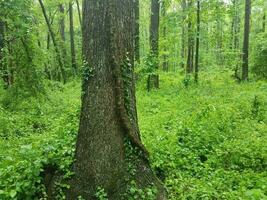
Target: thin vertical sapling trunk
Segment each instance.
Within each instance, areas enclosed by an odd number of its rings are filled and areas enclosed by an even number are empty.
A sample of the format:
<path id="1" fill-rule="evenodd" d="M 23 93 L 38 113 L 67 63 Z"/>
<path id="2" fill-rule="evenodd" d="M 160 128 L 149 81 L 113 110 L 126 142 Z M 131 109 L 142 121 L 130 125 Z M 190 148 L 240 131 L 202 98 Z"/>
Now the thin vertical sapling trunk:
<path id="1" fill-rule="evenodd" d="M 243 56 L 242 73 L 242 81 L 244 81 L 248 80 L 248 76 L 249 58 L 249 39 L 250 27 L 250 23 L 251 5 L 251 0 L 246 0 L 245 7 L 245 16 L 244 29 L 244 33 L 243 50 Z"/>
<path id="2" fill-rule="evenodd" d="M 72 0 L 69 4 L 69 12 L 70 28 L 70 39 L 71 55 L 71 60 L 72 68 L 75 76 L 76 74 L 77 76 L 77 71 L 76 54 L 75 49 L 74 32 L 73 15 L 73 7 Z"/>
<path id="3" fill-rule="evenodd" d="M 199 66 L 199 51 L 200 35 L 200 0 L 197 0 L 197 30 L 196 43 L 196 47 L 195 62 L 195 80 L 196 84 L 198 82 Z"/>
<path id="4" fill-rule="evenodd" d="M 48 27 L 49 32 L 54 46 L 57 57 L 57 59 L 60 69 L 63 80 L 63 83 L 66 83 L 67 79 L 66 74 L 64 67 L 64 65 L 62 61 L 60 52 L 59 47 L 55 38 L 55 34 L 54 33 L 51 25 L 49 21 L 49 19 L 47 15 L 46 10 L 42 1 L 43 0 L 39 0 L 39 3 L 41 7 L 46 23 Z"/>

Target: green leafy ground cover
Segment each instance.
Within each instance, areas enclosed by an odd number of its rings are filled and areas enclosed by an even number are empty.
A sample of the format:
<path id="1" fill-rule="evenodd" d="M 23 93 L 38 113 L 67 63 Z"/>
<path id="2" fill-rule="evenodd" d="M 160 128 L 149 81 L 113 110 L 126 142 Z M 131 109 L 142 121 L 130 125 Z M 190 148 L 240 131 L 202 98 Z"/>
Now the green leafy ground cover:
<path id="1" fill-rule="evenodd" d="M 164 182 L 169 192 L 169 199 L 249 199 L 253 200 L 267 199 L 267 83 L 262 81 L 239 84 L 232 80 L 230 74 L 226 71 L 224 72 L 202 73 L 200 80 L 204 80 L 198 85 L 178 74 L 169 73 L 160 75 L 161 82 L 160 90 L 147 93 L 145 89 L 145 80 L 138 83 L 137 90 L 139 122 L 143 140 L 151 154 L 151 162 L 156 172 Z M 36 195 L 43 192 L 40 175 L 44 165 L 49 164 L 55 165 L 65 173 L 69 173 L 68 168 L 72 164 L 80 107 L 80 84 L 75 81 L 64 86 L 59 86 L 53 83 L 48 87 L 46 95 L 37 99 L 24 100 L 11 104 L 2 95 L 0 109 L 0 199 L 41 199 Z"/>

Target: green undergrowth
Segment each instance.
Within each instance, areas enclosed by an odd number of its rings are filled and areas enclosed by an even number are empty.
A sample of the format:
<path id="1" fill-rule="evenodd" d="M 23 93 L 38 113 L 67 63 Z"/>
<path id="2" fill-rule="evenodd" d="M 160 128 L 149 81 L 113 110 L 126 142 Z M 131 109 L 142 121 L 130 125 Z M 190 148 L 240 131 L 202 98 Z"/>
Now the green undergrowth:
<path id="1" fill-rule="evenodd" d="M 251 82 L 239 84 L 232 80 L 230 74 L 226 72 L 208 73 L 201 74 L 199 86 L 191 80 L 183 80 L 180 75 L 170 74 L 161 74 L 160 90 L 147 93 L 144 89 L 138 89 L 138 106 L 140 126 L 144 142 L 151 153 L 153 167 L 168 189 L 170 199 L 267 199 L 267 82 Z M 138 86 L 142 88 L 144 84 Z"/>
<path id="2" fill-rule="evenodd" d="M 183 199 L 241 199 L 256 200 L 267 199 L 267 83 L 262 81 L 242 83 L 238 84 L 231 78 L 231 74 L 226 71 L 200 74 L 200 81 L 197 86 L 190 78 L 185 79 L 178 73 L 166 73 L 160 74 L 160 89 L 147 93 L 145 87 L 145 80 L 139 80 L 137 87 L 137 99 L 139 119 L 139 123 L 143 141 L 151 154 L 151 163 L 157 174 L 163 181 L 168 191 L 170 200 Z M 41 183 L 44 167 L 49 164 L 55 166 L 66 174 L 70 173 L 69 167 L 73 161 L 74 148 L 80 109 L 80 83 L 74 81 L 65 86 L 55 83 L 47 84 L 46 94 L 37 98 L 12 100 L 6 95 L 0 96 L 0 199 L 6 200 L 13 199 L 39 199 L 44 189 Z"/>
<path id="3" fill-rule="evenodd" d="M 23 200 L 32 199 L 40 199 L 44 189 L 41 183 L 42 179 L 42 173 L 47 165 L 52 166 L 61 171 L 68 176 L 69 172 L 69 167 L 73 161 L 74 147 L 77 130 L 78 119 L 80 107 L 80 101 L 79 97 L 80 93 L 80 86 L 76 83 L 71 83 L 64 87 L 54 87 L 55 85 L 49 87 L 49 93 L 45 98 L 39 99 L 28 99 L 24 101 L 16 102 L 18 105 L 11 104 L 6 108 L 0 107 L 0 200 L 19 199 Z"/>

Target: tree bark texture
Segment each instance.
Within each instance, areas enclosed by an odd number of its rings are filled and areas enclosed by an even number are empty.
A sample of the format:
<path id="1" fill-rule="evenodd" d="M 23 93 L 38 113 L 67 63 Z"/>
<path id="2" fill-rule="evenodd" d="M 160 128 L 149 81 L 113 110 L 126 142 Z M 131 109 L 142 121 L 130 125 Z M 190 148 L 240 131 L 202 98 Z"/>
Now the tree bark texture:
<path id="1" fill-rule="evenodd" d="M 109 200 L 120 200 L 127 199 L 127 194 L 131 181 L 135 181 L 137 187 L 141 189 L 154 186 L 158 191 L 156 199 L 165 199 L 165 193 L 161 184 L 152 171 L 147 160 L 147 151 L 141 142 L 137 120 L 134 77 L 134 40 L 135 32 L 134 28 L 135 21 L 134 4 L 134 0 L 111 0 L 107 1 L 99 0 L 85 0 L 83 12 L 83 54 L 85 61 L 85 68 L 82 89 L 83 90 L 79 132 L 77 140 L 74 168 L 75 175 L 70 182 L 71 187 L 67 194 L 67 199 L 76 199 L 80 196 L 85 199 L 96 199 L 95 194 L 98 186 L 103 188 L 107 194 Z"/>
<path id="2" fill-rule="evenodd" d="M 150 48 L 151 54 L 153 58 L 153 61 L 156 73 L 148 76 L 148 81 L 147 88 L 149 92 L 151 88 L 155 88 L 158 89 L 159 87 L 159 76 L 157 71 L 159 67 L 159 46 L 158 42 L 159 40 L 159 36 L 160 10 L 160 5 L 159 0 L 151 0 L 151 11 L 150 30 Z"/>

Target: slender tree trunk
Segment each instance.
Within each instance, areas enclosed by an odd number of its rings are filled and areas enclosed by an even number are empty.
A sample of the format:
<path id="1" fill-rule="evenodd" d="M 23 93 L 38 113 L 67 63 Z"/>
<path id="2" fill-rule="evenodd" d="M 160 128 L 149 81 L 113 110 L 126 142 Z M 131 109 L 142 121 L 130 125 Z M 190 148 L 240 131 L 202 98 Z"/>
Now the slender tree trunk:
<path id="1" fill-rule="evenodd" d="M 77 75 L 77 71 L 76 56 L 75 48 L 74 33 L 73 16 L 73 9 L 72 0 L 69 4 L 69 11 L 70 27 L 70 40 L 71 54 L 71 58 L 72 68 L 75 75 Z"/>
<path id="2" fill-rule="evenodd" d="M 192 74 L 194 70 L 194 60 L 195 56 L 194 58 L 195 54 L 195 51 L 194 53 L 195 47 L 195 40 L 196 39 L 192 38 L 192 44 L 191 51 L 190 66 L 190 70 Z"/>
<path id="3" fill-rule="evenodd" d="M 135 59 L 139 64 L 140 60 L 140 26 L 139 28 L 140 21 L 139 23 L 140 17 L 139 4 L 139 0 L 134 0 L 135 4 L 135 41 L 134 39 L 135 43 Z"/>
<path id="4" fill-rule="evenodd" d="M 195 81 L 197 84 L 198 80 L 199 66 L 199 51 L 200 35 L 200 0 L 197 0 L 197 30 L 196 43 L 196 47 L 195 62 Z"/>
<path id="5" fill-rule="evenodd" d="M 192 6 L 192 0 L 189 0 L 188 3 L 188 10 L 189 8 L 188 15 L 188 45 L 187 52 L 188 50 L 187 57 L 187 63 L 186 72 L 187 74 L 191 74 L 193 72 L 192 63 L 192 59 L 194 55 L 193 54 L 193 46 L 194 46 L 193 42 L 193 38 L 192 21 L 192 10 L 191 12 Z"/>
<path id="6" fill-rule="evenodd" d="M 262 29 L 264 33 L 266 29 L 265 26 L 266 28 L 266 17 L 265 8 L 264 10 L 263 13 L 264 11 L 263 15 L 263 19 L 261 20 L 263 20 L 262 25 Z"/>
<path id="7" fill-rule="evenodd" d="M 0 72 L 2 77 L 0 78 L 2 78 L 5 85 L 4 86 L 5 89 L 8 88 L 9 84 L 8 79 L 6 78 L 8 78 L 5 65 L 4 64 L 4 52 L 5 40 L 4 42 L 5 38 L 5 26 L 4 22 L 0 21 Z"/>
<path id="8" fill-rule="evenodd" d="M 238 13 L 236 13 L 235 25 L 234 32 L 235 30 L 234 35 L 234 47 L 236 50 L 239 49 L 240 45 L 239 39 L 240 35 L 240 18 Z"/>
<path id="9" fill-rule="evenodd" d="M 160 5 L 159 0 L 151 0 L 151 11 L 150 30 L 150 49 L 152 57 L 153 57 L 154 65 L 156 71 L 156 75 L 149 75 L 148 79 L 148 83 L 147 88 L 149 92 L 150 88 L 154 88 L 158 89 L 159 87 L 159 76 L 157 70 L 158 72 L 159 64 L 159 47 L 158 43 L 159 37 L 159 19 Z"/>
<path id="10" fill-rule="evenodd" d="M 135 99 L 134 66 L 134 31 L 135 17 L 133 0 L 112 0 L 108 1 L 98 0 L 85 0 L 83 12 L 83 53 L 86 64 L 86 72 L 83 81 L 82 110 L 81 108 L 80 126 L 77 141 L 74 168 L 74 176 L 70 182 L 70 188 L 66 195 L 67 199 L 74 200 L 80 196 L 84 199 L 96 199 L 95 195 L 98 187 L 104 189 L 107 194 L 109 200 L 121 200 L 128 199 L 127 195 L 131 187 L 142 189 L 151 187 L 155 187 L 158 191 L 154 198 L 160 200 L 166 199 L 163 187 L 152 171 L 147 160 L 147 152 L 141 142 L 137 120 L 136 104 Z M 142 199 L 137 193 L 137 199 Z"/>
<path id="11" fill-rule="evenodd" d="M 239 6 L 239 0 L 233 0 L 233 8 L 234 10 L 232 22 L 232 33 L 231 48 L 235 50 L 239 49 L 239 39 L 240 27 Z"/>
<path id="12" fill-rule="evenodd" d="M 60 26 L 60 30 L 61 42 L 62 56 L 64 64 L 66 65 L 67 61 L 66 60 L 67 54 L 66 47 L 65 42 L 66 44 L 65 29 L 65 11 L 64 6 L 63 4 L 59 4 L 59 10 L 61 15 L 60 18 L 59 22 Z"/>
<path id="13" fill-rule="evenodd" d="M 4 89 L 7 89 L 12 85 L 13 81 L 13 72 L 12 67 L 10 70 L 6 61 L 5 57 L 5 53 L 4 49 L 7 45 L 8 46 L 8 50 L 11 52 L 11 47 L 10 43 L 6 43 L 5 40 L 5 32 L 7 25 L 8 24 L 0 20 L 0 69 L 1 77 L 4 83 Z M 10 59 L 12 63 L 12 56 Z M 12 55 L 11 53 L 9 54 Z"/>
<path id="14" fill-rule="evenodd" d="M 81 27 L 82 25 L 82 21 L 81 10 L 79 2 L 79 0 L 76 0 L 76 3 L 78 11 L 79 20 Z"/>
<path id="15" fill-rule="evenodd" d="M 48 27 L 49 32 L 54 46 L 56 54 L 57 54 L 57 58 L 61 73 L 63 79 L 63 83 L 66 83 L 66 79 L 67 80 L 65 71 L 63 62 L 62 61 L 59 49 L 57 42 L 55 38 L 54 31 L 53 33 L 52 27 L 49 21 L 44 5 L 42 1 L 43 0 L 39 0 L 40 5 L 45 19 L 46 23 Z"/>
<path id="16" fill-rule="evenodd" d="M 163 50 L 164 51 L 163 58 L 163 71 L 166 71 L 167 73 L 168 69 L 168 65 L 166 51 L 167 53 L 166 42 L 167 38 L 166 37 L 167 26 L 166 25 L 166 2 L 163 1 L 162 4 L 162 13 L 163 25 L 163 29 L 162 36 L 164 41 Z"/>
<path id="17" fill-rule="evenodd" d="M 185 42 L 186 38 L 185 33 L 186 32 L 185 28 L 186 12 L 186 0 L 182 0 L 182 30 L 181 45 L 182 43 L 181 52 L 181 60 L 182 58 L 181 65 L 182 69 L 186 68 L 185 67 L 185 58 L 186 52 L 185 48 L 186 44 L 185 45 L 186 40 Z"/>
<path id="18" fill-rule="evenodd" d="M 244 32 L 243 50 L 243 56 L 242 73 L 242 79 L 243 81 L 248 80 L 248 76 L 249 58 L 248 60 L 249 54 L 249 39 L 250 27 L 250 23 L 251 5 L 251 0 L 246 0 L 245 9 L 245 15 Z"/>

